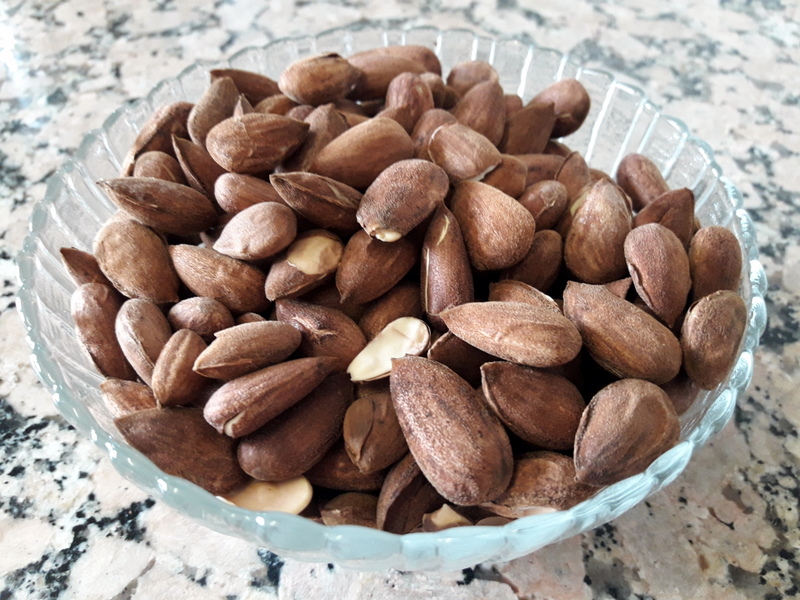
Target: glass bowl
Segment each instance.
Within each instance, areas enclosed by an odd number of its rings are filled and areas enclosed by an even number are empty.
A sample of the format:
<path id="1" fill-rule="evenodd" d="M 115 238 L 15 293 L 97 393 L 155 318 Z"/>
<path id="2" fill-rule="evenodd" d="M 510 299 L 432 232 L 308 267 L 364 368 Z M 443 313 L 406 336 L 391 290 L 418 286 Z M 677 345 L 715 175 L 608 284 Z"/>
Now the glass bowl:
<path id="1" fill-rule="evenodd" d="M 612 520 L 675 479 L 686 466 L 694 450 L 722 428 L 732 415 L 736 399 L 751 381 L 754 350 L 765 326 L 765 274 L 758 260 L 753 223 L 743 208 L 741 194 L 722 174 L 707 143 L 692 136 L 682 121 L 662 114 L 638 88 L 620 82 L 607 72 L 582 67 L 560 52 L 513 39 L 490 39 L 466 30 L 442 30 L 426 27 L 399 31 L 366 25 L 328 31 L 316 36 L 277 40 L 263 47 L 244 49 L 226 62 L 201 62 L 158 84 L 147 97 L 115 111 L 99 129 L 87 134 L 74 157 L 50 179 L 44 200 L 34 206 L 29 233 L 18 258 L 20 311 L 32 350 L 32 366 L 53 395 L 56 406 L 66 419 L 104 451 L 120 474 L 156 498 L 214 530 L 249 540 L 281 555 L 305 561 L 330 562 L 361 570 L 454 570 L 486 561 L 507 561 Z M 277 78 L 284 66 L 301 57 L 331 50 L 346 56 L 373 47 L 399 44 L 420 44 L 436 49 L 445 73 L 456 63 L 477 58 L 494 64 L 506 93 L 518 93 L 526 101 L 551 82 L 573 76 L 581 81 L 592 97 L 592 109 L 584 126 L 566 140 L 571 148 L 581 151 L 589 164 L 613 174 L 621 158 L 632 151 L 645 154 L 660 167 L 671 187 L 690 187 L 697 198 L 697 215 L 703 225 L 720 224 L 735 232 L 744 253 L 741 293 L 749 309 L 749 322 L 736 364 L 728 378 L 714 390 L 703 394 L 683 417 L 681 441 L 643 472 L 609 487 L 570 510 L 524 517 L 503 526 L 457 528 L 441 532 L 398 535 L 356 526 L 327 527 L 294 515 L 272 512 L 254 512 L 230 505 L 187 481 L 165 474 L 123 441 L 101 399 L 98 387 L 101 379 L 77 343 L 69 308 L 70 296 L 75 287 L 60 261 L 59 248 L 68 245 L 90 250 L 95 233 L 115 208 L 93 182 L 117 176 L 123 159 L 141 126 L 156 107 L 180 100 L 196 101 L 207 86 L 209 68 L 232 67 L 256 71 Z"/>

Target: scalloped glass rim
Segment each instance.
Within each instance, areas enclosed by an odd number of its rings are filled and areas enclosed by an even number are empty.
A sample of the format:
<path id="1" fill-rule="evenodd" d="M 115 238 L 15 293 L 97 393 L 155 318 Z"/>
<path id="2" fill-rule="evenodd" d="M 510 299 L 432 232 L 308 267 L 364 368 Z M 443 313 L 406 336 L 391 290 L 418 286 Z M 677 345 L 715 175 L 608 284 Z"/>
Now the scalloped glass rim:
<path id="1" fill-rule="evenodd" d="M 507 561 L 614 519 L 676 478 L 683 471 L 693 452 L 729 421 L 737 398 L 752 379 L 753 352 L 764 329 L 766 277 L 760 266 L 753 224 L 743 207 L 740 193 L 722 173 L 708 144 L 693 136 L 681 120 L 661 114 L 638 87 L 619 82 L 602 70 L 584 69 L 559 52 L 517 40 L 487 38 L 466 30 L 440 30 L 430 27 L 393 30 L 363 24 L 326 31 L 316 36 L 278 39 L 261 48 L 246 48 L 226 61 L 198 63 L 157 85 L 146 97 L 115 111 L 100 129 L 88 133 L 74 157 L 49 180 L 44 200 L 34 207 L 28 236 L 18 257 L 19 310 L 26 329 L 34 370 L 53 395 L 54 403 L 67 420 L 106 452 L 119 473 L 147 492 L 212 529 L 249 540 L 285 556 L 307 561 L 332 562 L 355 569 L 453 570 L 485 561 Z M 372 46 L 422 42 L 436 48 L 446 72 L 455 60 L 484 59 L 498 67 L 505 88 L 528 99 L 538 85 L 567 77 L 580 78 L 594 98 L 587 126 L 568 140 L 571 147 L 584 150 L 587 162 L 614 173 L 621 158 L 630 151 L 644 152 L 660 165 L 672 187 L 687 186 L 695 190 L 700 220 L 730 227 L 742 242 L 744 262 L 742 292 L 751 316 L 738 360 L 729 377 L 714 391 L 703 395 L 682 419 L 682 442 L 655 461 L 645 472 L 615 484 L 570 510 L 529 516 L 500 527 L 476 527 L 400 535 L 351 526 L 326 527 L 297 516 L 272 512 L 253 512 L 230 505 L 185 480 L 165 474 L 120 439 L 108 420 L 92 413 L 86 405 L 97 400 L 99 377 L 84 358 L 76 358 L 65 350 L 57 357 L 52 336 L 73 335 L 71 321 L 63 316 L 73 286 L 48 245 L 52 227 L 91 242 L 71 214 L 62 214 L 70 199 L 83 202 L 78 208 L 93 219 L 86 227 L 98 226 L 111 205 L 93 185 L 103 168 L 118 167 L 127 146 L 113 137 L 124 127 L 130 129 L 130 142 L 138 125 L 153 107 L 173 98 L 195 99 L 202 89 L 191 89 L 194 75 L 210 67 L 269 68 L 270 60 L 278 65 L 302 56 L 333 49 L 346 55 Z M 627 124 L 623 132 L 614 128 L 615 118 Z M 68 381 L 67 376 L 78 377 L 76 390 Z"/>

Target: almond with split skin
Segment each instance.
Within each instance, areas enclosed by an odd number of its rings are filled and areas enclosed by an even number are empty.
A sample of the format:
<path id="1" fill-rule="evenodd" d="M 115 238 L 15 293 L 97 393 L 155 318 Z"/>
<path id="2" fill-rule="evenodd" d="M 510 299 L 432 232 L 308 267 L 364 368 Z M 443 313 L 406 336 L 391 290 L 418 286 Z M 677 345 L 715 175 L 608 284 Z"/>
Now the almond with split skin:
<path id="1" fill-rule="evenodd" d="M 564 314 L 575 324 L 589 353 L 603 368 L 620 377 L 644 379 L 659 384 L 667 382 L 677 375 L 683 359 L 680 344 L 674 334 L 656 319 L 627 301 L 616 296 L 604 286 L 569 282 L 564 292 Z"/>
<path id="2" fill-rule="evenodd" d="M 235 214 L 226 225 L 213 247 L 216 251 L 236 259 L 252 261 L 268 258 L 288 247 L 295 239 L 297 231 L 297 221 L 294 211 L 289 207 L 273 202 L 266 202 L 257 204 Z"/>
<path id="3" fill-rule="evenodd" d="M 272 170 L 302 144 L 308 132 L 309 124 L 275 114 L 250 113 L 237 117 L 229 117 L 213 127 L 208 134 L 206 142 L 207 149 L 212 158 L 226 170 L 238 173 L 253 174 Z"/>
<path id="4" fill-rule="evenodd" d="M 368 234 L 384 242 L 395 242 L 418 225 L 443 203 L 449 189 L 449 181 L 447 175 L 441 167 L 421 159 L 410 159 L 396 162 L 381 173 L 366 191 L 361 201 L 356 215 L 359 223 Z"/>
<path id="5" fill-rule="evenodd" d="M 390 323 L 364 347 L 348 366 L 347 370 L 353 381 L 369 381 L 388 376 L 392 370 L 393 359 L 411 355 L 418 356 L 425 352 L 430 344 L 430 329 L 426 323 L 413 317 L 402 317 Z"/>
<path id="6" fill-rule="evenodd" d="M 360 70 L 352 65 L 348 60 L 335 53 L 331 52 L 305 58 L 294 62 L 283 71 L 278 82 L 281 91 L 298 103 L 319 106 L 347 96 L 357 83 L 361 75 Z"/>
<path id="7" fill-rule="evenodd" d="M 565 317 L 550 309 L 517 302 L 476 302 L 461 305 L 443 311 L 441 315 L 451 332 L 470 344 L 494 356 L 517 363 L 537 367 L 551 367 L 565 364 L 574 358 L 581 348 L 581 337 L 574 325 Z"/>
<path id="8" fill-rule="evenodd" d="M 529 251 L 533 240 L 536 226 L 533 217 L 517 201 L 495 188 L 479 182 L 465 181 L 457 185 L 451 203 L 451 210 L 460 227 L 472 265 L 479 270 L 494 270 L 507 268 L 519 262 Z"/>
<path id="9" fill-rule="evenodd" d="M 355 465 L 364 473 L 371 473 L 389 467 L 408 453 L 408 447 L 398 421 L 389 391 L 366 394 L 358 398 L 348 408 L 344 418 L 343 435 L 346 450 Z"/>
<path id="10" fill-rule="evenodd" d="M 270 175 L 270 181 L 283 200 L 299 214 L 319 226 L 344 233 L 351 233 L 357 230 L 359 225 L 356 219 L 356 214 L 363 195 L 357 190 L 347 185 L 324 176 L 305 172 L 288 172 Z"/>
<path id="11" fill-rule="evenodd" d="M 433 487 L 422 472 L 413 455 L 409 453 L 389 471 L 380 490 L 377 506 L 377 528 L 391 533 L 404 534 L 409 532 L 420 523 L 423 515 L 433 510 L 444 502 L 443 498 Z"/>
<path id="12" fill-rule="evenodd" d="M 502 159 L 500 152 L 486 137 L 466 126 L 456 122 L 443 124 L 433 131 L 428 141 L 427 146 L 428 158 L 443 169 L 453 183 L 468 180 L 480 181 L 484 176 L 498 165 Z"/>
<path id="13" fill-rule="evenodd" d="M 276 315 L 278 320 L 295 328 L 301 335 L 300 349 L 305 356 L 330 356 L 338 359 L 336 369 L 344 371 L 355 357 L 366 345 L 367 341 L 358 325 L 341 311 L 334 308 L 320 306 L 295 300 L 282 299 L 276 301 Z"/>
<path id="14" fill-rule="evenodd" d="M 681 330 L 681 344 L 684 355 L 684 368 L 693 381 L 702 389 L 714 389 L 727 376 L 734 364 L 740 343 L 748 322 L 746 302 L 736 293 L 728 290 L 720 290 L 703 297 L 689 308 Z"/>
<path id="15" fill-rule="evenodd" d="M 329 231 L 316 229 L 307 231 L 299 235 L 283 254 L 275 259 L 266 278 L 264 289 L 268 300 L 289 297 L 296 297 L 320 285 L 331 275 L 337 271 L 344 251 L 344 247 L 339 237 Z"/>
<path id="16" fill-rule="evenodd" d="M 680 435 L 680 425 L 672 404 L 664 391 L 652 383 L 638 379 L 624 379 L 607 386 L 595 395 L 585 410 L 575 439 L 574 460 L 577 481 L 592 486 L 610 485 L 625 478 L 642 472 L 658 457 L 677 443 Z"/>
<path id="17" fill-rule="evenodd" d="M 208 378 L 230 380 L 262 368 L 286 360 L 301 344 L 301 334 L 294 328 L 282 322 L 264 320 L 257 322 L 238 324 L 218 332 L 214 340 L 198 355 L 193 363 L 193 368 L 196 373 Z"/>
<path id="18" fill-rule="evenodd" d="M 331 374 L 311 392 L 301 400 L 274 419 L 265 427 L 242 438 L 238 448 L 239 463 L 246 472 L 256 479 L 266 481 L 282 481 L 301 475 L 322 458 L 339 438 L 346 409 L 353 399 L 352 384 L 344 373 Z"/>
<path id="19" fill-rule="evenodd" d="M 380 490 L 386 476 L 386 471 L 378 471 L 371 473 L 362 473 L 351 460 L 346 451 L 342 440 L 340 438 L 331 448 L 316 464 L 307 471 L 305 475 L 312 484 L 333 490 L 367 492 Z"/>
<path id="20" fill-rule="evenodd" d="M 98 185 L 118 207 L 140 222 L 158 231 L 178 235 L 187 235 L 205 230 L 217 224 L 218 218 L 211 201 L 203 194 L 187 186 L 159 179 L 126 177 L 117 179 L 99 181 Z"/>
<path id="21" fill-rule="evenodd" d="M 169 339 L 159 354 L 154 366 L 152 378 L 152 388 L 160 406 L 177 406 L 189 404 L 197 400 L 209 381 L 191 369 L 196 359 L 207 347 L 206 342 L 196 333 L 187 329 L 182 329 L 175 332 Z"/>
<path id="22" fill-rule="evenodd" d="M 247 481 L 247 477 L 240 467 L 236 458 L 236 442 L 228 437 L 217 433 L 207 424 L 200 409 L 168 408 L 142 411 L 116 419 L 115 424 L 129 444 L 141 452 L 159 468 L 168 474 L 184 478 L 214 494 L 226 494 L 241 486 Z"/>
<path id="23" fill-rule="evenodd" d="M 447 367 L 421 357 L 405 357 L 394 360 L 390 380 L 392 398 L 399 422 L 411 451 L 420 468 L 436 490 L 449 501 L 462 505 L 472 505 L 491 500 L 500 494 L 508 485 L 513 467 L 513 460 L 508 436 L 499 421 L 476 396 L 472 387 Z"/>
<path id="24" fill-rule="evenodd" d="M 707 226 L 699 229 L 692 239 L 689 251 L 689 259 L 693 289 L 692 296 L 695 301 L 720 290 L 737 291 L 741 280 L 742 262 L 742 252 L 736 236 L 729 230 L 721 226 Z"/>
<path id="25" fill-rule="evenodd" d="M 204 408 L 204 417 L 217 431 L 233 438 L 239 438 L 255 431 L 292 406 L 316 388 L 334 369 L 336 360 L 327 356 L 292 360 L 267 367 L 229 381 L 212 394 Z"/>
<path id="26" fill-rule="evenodd" d="M 269 305 L 264 293 L 265 274 L 258 268 L 210 249 L 181 244 L 170 246 L 169 250 L 176 270 L 182 282 L 196 295 L 214 298 L 236 313 L 265 311 Z"/>
<path id="27" fill-rule="evenodd" d="M 150 385 L 156 360 L 172 334 L 168 321 L 156 304 L 142 299 L 130 299 L 123 304 L 117 314 L 115 324 L 116 337 L 125 356 L 138 375 L 146 384 Z"/>

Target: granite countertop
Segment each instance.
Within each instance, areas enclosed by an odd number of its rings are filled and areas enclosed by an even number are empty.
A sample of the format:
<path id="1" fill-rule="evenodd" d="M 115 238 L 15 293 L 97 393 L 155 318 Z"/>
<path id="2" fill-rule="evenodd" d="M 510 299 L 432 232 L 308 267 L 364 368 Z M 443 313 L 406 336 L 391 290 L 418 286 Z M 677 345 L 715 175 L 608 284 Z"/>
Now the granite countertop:
<path id="1" fill-rule="evenodd" d="M 0 349 L 0 598 L 297 598 L 399 598 L 588 599 L 779 598 L 800 596 L 800 439 L 800 326 L 800 93 L 800 10 L 791 0 L 684 0 L 678 3 L 655 3 L 648 0 L 587 1 L 523 0 L 399 0 L 351 0 L 321 4 L 300 0 L 267 3 L 242 0 L 146 0 L 128 3 L 111 0 L 13 0 L 0 6 Z M 33 204 L 44 195 L 45 180 L 112 111 L 198 59 L 215 59 L 280 36 L 315 32 L 365 19 L 394 24 L 423 24 L 518 36 L 571 53 L 581 62 L 620 73 L 644 89 L 667 113 L 679 115 L 716 150 L 719 163 L 741 190 L 757 227 L 761 257 L 768 274 L 769 325 L 755 359 L 755 377 L 728 426 L 695 456 L 685 472 L 672 485 L 611 523 L 510 563 L 481 565 L 455 573 L 355 573 L 330 564 L 314 565 L 282 559 L 249 543 L 211 532 L 152 499 L 118 476 L 100 450 L 76 433 L 57 412 L 30 367 L 22 325 L 15 309 L 15 256 L 21 246 Z"/>

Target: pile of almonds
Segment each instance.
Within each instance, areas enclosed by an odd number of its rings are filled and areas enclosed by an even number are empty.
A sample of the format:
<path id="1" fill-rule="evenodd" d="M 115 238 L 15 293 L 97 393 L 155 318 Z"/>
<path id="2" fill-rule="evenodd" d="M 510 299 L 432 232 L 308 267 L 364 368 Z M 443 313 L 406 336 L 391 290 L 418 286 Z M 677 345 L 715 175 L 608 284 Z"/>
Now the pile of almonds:
<path id="1" fill-rule="evenodd" d="M 742 262 L 738 240 L 725 227 L 699 227 L 690 189 L 670 190 L 655 165 L 643 155 L 631 154 L 620 163 L 616 183 L 558 140 L 579 128 L 591 107 L 588 92 L 574 79 L 555 82 L 526 104 L 519 96 L 504 93 L 494 68 L 481 60 L 458 64 L 443 80 L 438 58 L 426 47 L 408 46 L 365 50 L 346 59 L 332 53 L 292 63 L 278 80 L 233 68 L 211 71 L 211 85 L 196 104 L 180 102 L 157 109 L 132 145 L 120 178 L 98 183 L 120 210 L 98 231 L 92 252 L 62 248 L 65 264 L 78 285 L 70 305 L 80 341 L 103 376 L 102 395 L 125 439 L 167 473 L 180 476 L 243 507 L 294 512 L 327 524 L 359 524 L 398 533 L 473 524 L 498 524 L 536 512 L 569 508 L 604 487 L 641 471 L 679 440 L 679 416 L 700 392 L 717 386 L 731 369 L 748 318 L 738 291 Z"/>

